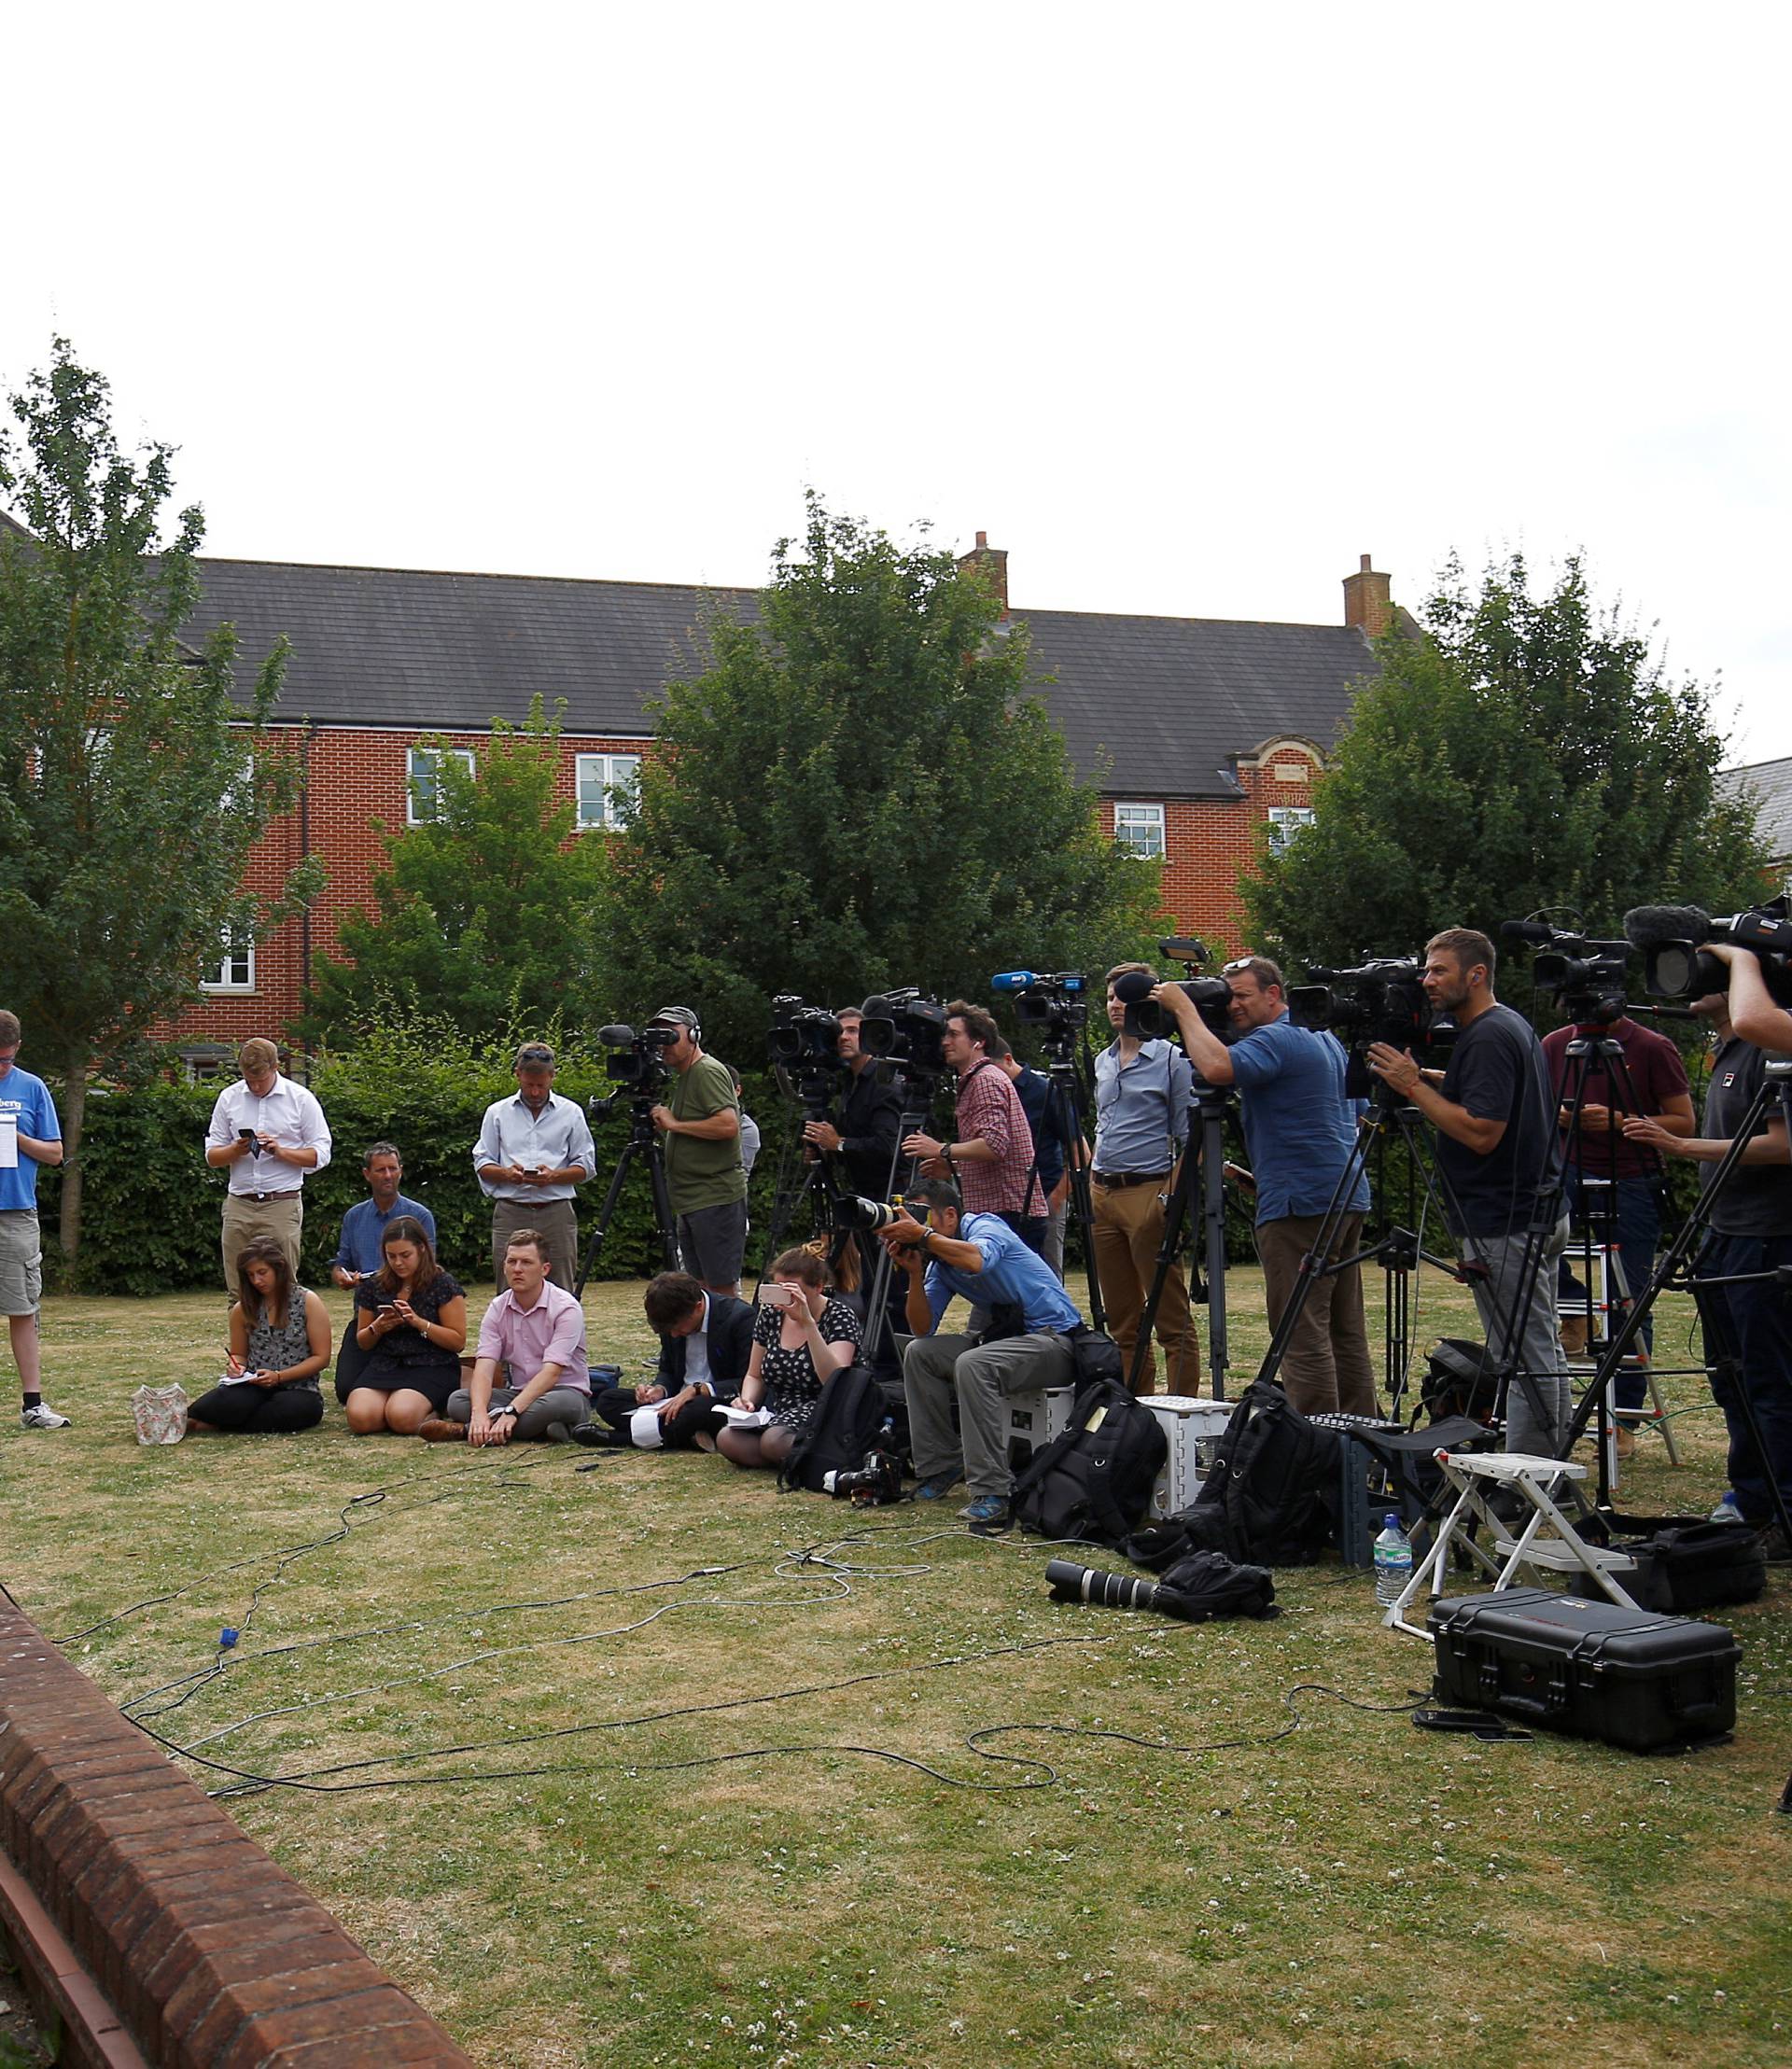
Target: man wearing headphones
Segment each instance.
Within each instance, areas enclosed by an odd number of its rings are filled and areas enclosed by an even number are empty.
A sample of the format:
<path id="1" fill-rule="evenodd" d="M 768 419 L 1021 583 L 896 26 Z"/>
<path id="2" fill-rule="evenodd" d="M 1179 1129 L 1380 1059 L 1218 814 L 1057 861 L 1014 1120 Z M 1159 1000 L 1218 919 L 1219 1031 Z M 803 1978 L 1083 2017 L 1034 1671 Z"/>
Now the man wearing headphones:
<path id="1" fill-rule="evenodd" d="M 663 1053 L 677 1078 L 668 1101 L 653 1107 L 652 1118 L 663 1137 L 667 1188 L 685 1268 L 709 1293 L 737 1297 L 747 1228 L 747 1176 L 740 1161 L 740 1105 L 729 1067 L 701 1050 L 699 1018 L 689 1006 L 670 1006 L 655 1014 L 651 1026 L 674 1032 L 679 1039 Z"/>

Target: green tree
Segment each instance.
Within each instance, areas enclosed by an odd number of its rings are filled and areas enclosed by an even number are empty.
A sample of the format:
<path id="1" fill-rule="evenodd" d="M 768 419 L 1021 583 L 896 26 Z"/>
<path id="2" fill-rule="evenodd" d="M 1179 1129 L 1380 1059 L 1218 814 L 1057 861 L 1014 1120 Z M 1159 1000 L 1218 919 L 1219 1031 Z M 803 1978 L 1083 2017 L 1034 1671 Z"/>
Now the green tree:
<path id="1" fill-rule="evenodd" d="M 600 1003 L 599 916 L 606 875 L 605 835 L 574 835 L 576 804 L 557 798 L 560 720 L 547 720 L 539 697 L 521 729 L 497 720 L 470 771 L 450 751 L 437 762 L 436 818 L 417 828 L 384 830 L 385 860 L 372 877 L 373 908 L 350 911 L 338 929 L 338 954 L 319 956 L 300 1033 L 335 1048 L 352 1048 L 396 1009 L 406 1015 L 433 1017 L 475 1039 L 510 1021 L 539 1023 L 558 1013 L 574 1021 Z"/>
<path id="2" fill-rule="evenodd" d="M 71 1260 L 78 1250 L 81 1217 L 80 1148 L 90 1072 L 197 994 L 202 967 L 232 935 L 262 931 L 316 886 L 315 870 L 294 873 L 279 898 L 258 900 L 241 888 L 251 847 L 270 818 L 296 802 L 298 766 L 266 734 L 287 657 L 283 642 L 262 663 L 245 703 L 233 698 L 236 635 L 225 624 L 197 651 L 177 636 L 200 594 L 194 558 L 204 526 L 197 506 L 180 512 L 167 544 L 158 535 L 172 484 L 170 447 L 156 443 L 133 460 L 119 451 L 110 426 L 108 384 L 55 339 L 50 365 L 9 398 L 18 431 L 0 426 L 0 492 L 20 521 L 0 540 L 0 998 L 20 1014 L 44 1064 L 62 1076 L 68 1175 L 61 1188 L 60 1241 Z"/>
<path id="3" fill-rule="evenodd" d="M 637 1010 L 678 997 L 700 1003 L 714 1045 L 744 1061 L 763 1049 L 769 999 L 784 991 L 829 1004 L 896 983 L 982 998 L 994 970 L 1098 965 L 1112 953 L 1135 953 L 1157 916 L 1158 872 L 1121 855 L 1100 831 L 1097 792 L 1074 777 L 1061 736 L 1035 696 L 1025 627 L 1005 625 L 987 586 L 944 553 L 902 546 L 859 521 L 832 514 L 811 495 L 805 538 L 780 542 L 755 623 L 711 619 L 707 669 L 667 687 L 657 712 L 658 752 L 644 762 L 637 809 L 615 847 L 611 933 Z"/>
<path id="4" fill-rule="evenodd" d="M 1445 925 L 1473 925 L 1496 936 L 1501 921 L 1540 912 L 1597 935 L 1615 936 L 1628 906 L 1687 902 L 1723 911 L 1760 894 L 1763 856 L 1750 804 L 1718 794 L 1724 743 L 1712 722 L 1710 692 L 1689 680 L 1671 681 L 1646 638 L 1594 606 L 1581 561 L 1571 558 L 1549 594 L 1533 597 L 1523 560 L 1515 555 L 1472 584 L 1453 561 L 1423 610 L 1423 633 L 1393 631 L 1377 643 L 1380 675 L 1362 687 L 1334 765 L 1315 792 L 1313 822 L 1241 886 L 1253 938 L 1303 962 L 1336 963 L 1414 949 Z"/>

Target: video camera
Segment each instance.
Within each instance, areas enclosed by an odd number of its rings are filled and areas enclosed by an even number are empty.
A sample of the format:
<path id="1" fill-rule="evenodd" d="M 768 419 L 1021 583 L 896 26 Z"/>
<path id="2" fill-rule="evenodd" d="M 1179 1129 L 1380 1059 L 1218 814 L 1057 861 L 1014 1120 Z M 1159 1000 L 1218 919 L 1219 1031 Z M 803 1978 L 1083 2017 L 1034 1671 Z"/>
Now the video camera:
<path id="1" fill-rule="evenodd" d="M 1538 950 L 1532 964 L 1535 989 L 1557 1000 L 1562 1011 L 1577 1023 L 1610 1025 L 1626 1014 L 1625 995 L 1631 949 L 1629 941 L 1596 939 L 1541 921 L 1507 920 L 1500 928 L 1503 939 L 1534 944 Z"/>
<path id="2" fill-rule="evenodd" d="M 844 1070 L 847 1067 L 837 1049 L 842 1026 L 838 1017 L 827 1009 L 809 1006 L 796 995 L 780 995 L 772 999 L 773 1025 L 768 1033 L 768 1054 L 775 1064 L 818 1066 L 826 1069 Z"/>
<path id="3" fill-rule="evenodd" d="M 1297 1027 L 1332 1032 L 1349 1048 L 1361 1048 L 1379 1041 L 1404 1048 L 1425 1040 L 1431 1028 L 1431 1006 L 1422 986 L 1423 966 L 1416 958 L 1376 958 L 1349 968 L 1310 967 L 1309 985 L 1293 986 L 1288 993 L 1291 1018 Z"/>
<path id="4" fill-rule="evenodd" d="M 1211 954 L 1203 942 L 1194 937 L 1174 937 L 1158 943 L 1159 954 L 1182 963 L 1186 975 L 1177 987 L 1193 1001 L 1204 1025 L 1220 1038 L 1230 1040 L 1230 987 L 1225 979 L 1197 974 Z M 1139 1041 L 1173 1038 L 1178 1028 L 1172 1014 L 1148 996 L 1156 982 L 1147 972 L 1125 972 L 1113 981 L 1113 994 L 1127 1007 L 1122 1032 Z"/>
<path id="5" fill-rule="evenodd" d="M 1722 960 L 1701 951 L 1707 942 L 1731 943 L 1757 956 L 1767 990 L 1777 1004 L 1792 1006 L 1792 919 L 1788 919 L 1788 900 L 1784 896 L 1732 916 L 1715 917 L 1693 906 L 1641 906 L 1625 913 L 1624 925 L 1628 940 L 1644 953 L 1645 989 L 1656 998 L 1693 998 L 1728 990 L 1729 974 Z"/>
<path id="6" fill-rule="evenodd" d="M 944 1007 L 914 987 L 900 987 L 869 998 L 864 1001 L 859 1041 L 863 1052 L 917 1075 L 939 1077 L 946 1069 L 942 1045 L 946 1017 Z"/>
<path id="7" fill-rule="evenodd" d="M 665 1087 L 671 1072 L 664 1058 L 665 1051 L 678 1042 L 680 1029 L 651 1025 L 638 1033 L 626 1024 L 612 1024 L 599 1028 L 597 1040 L 608 1052 L 605 1068 L 610 1080 L 637 1097 L 648 1097 Z M 589 1102 L 592 1112 L 601 1115 L 609 1111 L 610 1101 L 595 1099 Z"/>
<path id="8" fill-rule="evenodd" d="M 1046 1051 L 1068 1050 L 1087 1021 L 1087 978 L 1081 972 L 1037 973 L 1027 970 L 994 974 L 990 980 L 991 992 L 1014 997 L 1016 1018 L 1021 1025 L 1037 1029 Z"/>

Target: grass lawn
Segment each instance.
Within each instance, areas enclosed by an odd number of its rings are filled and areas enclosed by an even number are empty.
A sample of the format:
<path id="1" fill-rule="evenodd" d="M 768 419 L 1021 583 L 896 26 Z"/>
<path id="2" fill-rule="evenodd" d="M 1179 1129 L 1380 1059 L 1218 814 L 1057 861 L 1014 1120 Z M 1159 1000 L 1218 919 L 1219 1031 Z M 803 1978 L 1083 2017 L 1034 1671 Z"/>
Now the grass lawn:
<path id="1" fill-rule="evenodd" d="M 1736 1742 L 1685 1758 L 1647 1759 L 1562 1739 L 1482 1746 L 1375 1712 L 1427 1686 L 1429 1648 L 1379 1626 L 1368 1573 L 1327 1566 L 1279 1574 L 1280 1620 L 1196 1628 L 1048 1602 L 1043 1545 L 981 1539 L 914 1504 L 860 1514 L 705 1460 L 523 1447 L 505 1454 L 348 1437 L 332 1398 L 320 1433 L 138 1448 L 127 1407 L 134 1385 L 179 1378 L 195 1396 L 217 1371 L 220 1301 L 178 1295 L 147 1302 L 56 1299 L 44 1311 L 48 1397 L 76 1419 L 65 1434 L 21 1434 L 8 1409 L 0 1464 L 0 1580 L 115 1699 L 219 1768 L 315 1780 L 231 1798 L 233 1814 L 486 2064 L 1047 2064 L 1569 2062 L 1785 2064 L 1792 2056 L 1792 1820 L 1772 1813 L 1792 1760 L 1792 1582 L 1776 1570 L 1764 1601 L 1729 1615 L 1744 1646 Z M 1697 1379 L 1668 1382 L 1687 1463 L 1674 1472 L 1649 1437 L 1626 1495 L 1639 1508 L 1704 1513 L 1723 1487 L 1721 1427 Z M 630 1364 L 651 1348 L 632 1283 L 589 1290 L 592 1353 Z M 1235 1392 L 1265 1348 L 1256 1274 L 1231 1277 Z M 1472 1334 L 1465 1295 L 1427 1274 L 1416 1335 Z M 1688 1304 L 1661 1306 L 1659 1363 L 1687 1363 Z M 218 1628 L 245 1633 L 217 1673 Z M 1322 1682 L 1365 1708 L 1291 1689 Z"/>

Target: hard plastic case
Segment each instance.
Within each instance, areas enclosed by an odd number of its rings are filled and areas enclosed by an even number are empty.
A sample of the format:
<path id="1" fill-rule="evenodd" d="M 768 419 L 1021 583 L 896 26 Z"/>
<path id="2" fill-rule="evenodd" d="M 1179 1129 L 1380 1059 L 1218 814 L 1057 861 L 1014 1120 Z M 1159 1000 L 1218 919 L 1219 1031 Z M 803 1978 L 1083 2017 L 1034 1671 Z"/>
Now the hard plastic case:
<path id="1" fill-rule="evenodd" d="M 1742 1648 L 1723 1626 L 1689 1617 L 1659 1615 L 1538 1588 L 1515 1589 L 1438 1600 L 1432 1605 L 1426 1625 L 1435 1645 L 1435 1695 L 1442 1701 L 1486 1709 L 1640 1753 L 1697 1743 L 1729 1734 L 1735 1721 L 1735 1673 Z"/>

